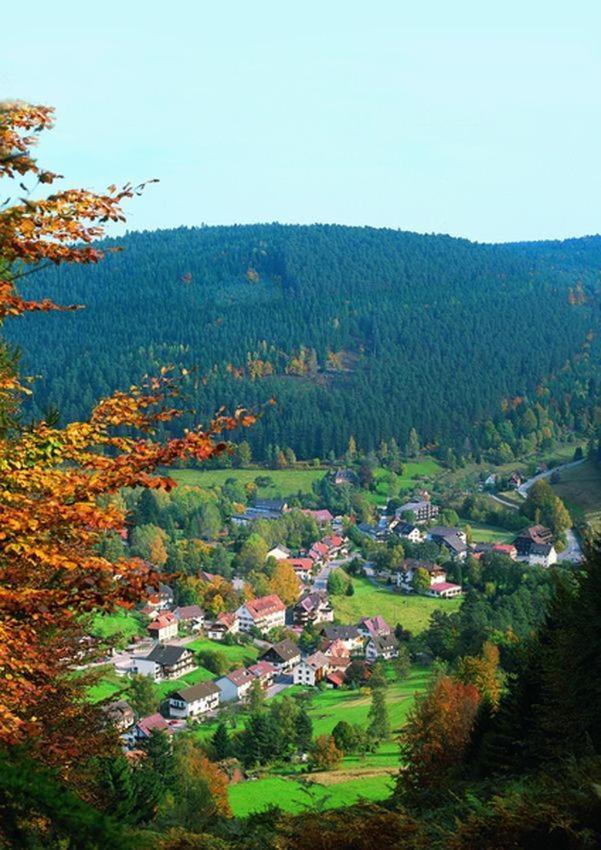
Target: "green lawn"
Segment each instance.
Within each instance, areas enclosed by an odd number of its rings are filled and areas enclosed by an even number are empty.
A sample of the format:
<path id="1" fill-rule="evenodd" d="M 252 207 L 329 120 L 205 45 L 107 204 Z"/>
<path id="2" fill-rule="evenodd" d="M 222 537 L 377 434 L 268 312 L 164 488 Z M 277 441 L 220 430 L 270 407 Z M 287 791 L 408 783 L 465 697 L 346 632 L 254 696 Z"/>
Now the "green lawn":
<path id="1" fill-rule="evenodd" d="M 342 623 L 356 623 L 363 617 L 381 615 L 393 626 L 400 622 L 404 628 L 416 633 L 422 631 L 427 627 L 432 612 L 438 608 L 449 612 L 457 610 L 461 603 L 460 599 L 443 600 L 413 595 L 404 595 L 395 593 L 386 586 L 374 586 L 367 578 L 352 578 L 355 592 L 353 596 L 331 596 L 335 617 Z"/>
<path id="2" fill-rule="evenodd" d="M 249 482 L 253 482 L 258 477 L 268 477 L 273 481 L 273 486 L 259 488 L 258 493 L 259 497 L 266 498 L 295 495 L 299 492 L 311 493 L 313 482 L 323 477 L 325 473 L 323 469 L 294 469 L 272 470 L 258 468 L 254 469 L 184 470 L 169 470 L 169 475 L 180 484 L 209 488 L 213 486 L 221 486 L 229 478 L 234 478 L 243 485 Z"/>
<path id="3" fill-rule="evenodd" d="M 584 463 L 560 472 L 560 481 L 552 485 L 555 492 L 564 502 L 572 515 L 574 521 L 584 521 L 590 524 L 594 530 L 601 532 L 601 469 L 588 458 Z"/>
<path id="4" fill-rule="evenodd" d="M 509 543 L 516 537 L 516 532 L 509 531 L 498 527 L 470 521 L 468 524 L 472 527 L 473 536 L 474 542 Z"/>
<path id="5" fill-rule="evenodd" d="M 118 677 L 111 666 L 107 665 L 103 670 L 102 678 L 87 691 L 87 697 L 91 703 L 99 702 L 110 699 L 113 695 L 127 688 L 129 683 L 127 677 Z"/>
<path id="6" fill-rule="evenodd" d="M 271 777 L 245 782 L 230 786 L 229 791 L 230 803 L 235 816 L 244 817 L 254 812 L 260 811 L 271 805 L 276 805 L 288 812 L 299 812 L 307 808 L 311 808 L 318 803 L 326 808 L 346 807 L 362 799 L 371 800 L 379 800 L 391 796 L 394 778 L 387 774 L 380 775 L 362 777 L 326 786 L 306 780 L 278 777 Z"/>
<path id="7" fill-rule="evenodd" d="M 92 634 L 97 637 L 102 638 L 114 637 L 121 634 L 128 642 L 135 636 L 144 634 L 144 628 L 138 619 L 134 616 L 132 612 L 124 610 L 120 610 L 110 614 L 97 614 L 94 618 L 92 626 Z"/>
<path id="8" fill-rule="evenodd" d="M 251 643 L 244 645 L 233 645 L 229 646 L 206 638 L 200 638 L 188 644 L 187 648 L 195 652 L 208 651 L 218 651 L 225 655 L 230 663 L 230 669 L 234 669 L 241 666 L 246 666 L 253 663 L 258 658 L 259 650 Z"/>

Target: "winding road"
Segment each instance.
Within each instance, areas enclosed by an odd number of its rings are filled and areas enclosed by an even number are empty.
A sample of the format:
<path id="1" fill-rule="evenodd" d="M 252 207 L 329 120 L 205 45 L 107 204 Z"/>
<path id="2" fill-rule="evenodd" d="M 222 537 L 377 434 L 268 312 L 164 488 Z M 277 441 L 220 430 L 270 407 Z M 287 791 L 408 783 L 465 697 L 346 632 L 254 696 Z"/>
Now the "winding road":
<path id="1" fill-rule="evenodd" d="M 563 470 L 575 467 L 584 462 L 584 458 L 579 460 L 566 463 L 540 473 L 532 477 L 519 486 L 516 491 L 523 499 L 527 498 L 528 491 L 533 484 L 537 481 L 549 478 L 555 473 L 559 473 Z M 566 531 L 566 548 L 560 553 L 558 553 L 558 561 L 565 561 L 578 562 L 582 560 L 583 554 L 579 542 L 573 529 L 571 528 Z M 491 497 L 500 504 L 509 509 L 515 510 L 519 510 L 519 505 L 503 497 L 490 493 Z"/>

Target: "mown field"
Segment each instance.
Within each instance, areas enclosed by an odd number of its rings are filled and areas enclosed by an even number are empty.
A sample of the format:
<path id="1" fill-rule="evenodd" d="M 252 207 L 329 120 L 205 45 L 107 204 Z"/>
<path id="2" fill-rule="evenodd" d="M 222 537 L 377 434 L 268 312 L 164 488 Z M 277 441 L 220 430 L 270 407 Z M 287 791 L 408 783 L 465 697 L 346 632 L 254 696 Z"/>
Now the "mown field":
<path id="1" fill-rule="evenodd" d="M 601 533 L 601 469 L 589 459 L 577 466 L 560 471 L 560 481 L 552 485 L 555 492 L 565 503 L 575 522 L 587 522 L 595 530 Z"/>
<path id="2" fill-rule="evenodd" d="M 317 806 L 326 808 L 346 807 L 363 800 L 373 801 L 387 798 L 391 795 L 394 785 L 394 777 L 389 773 L 379 773 L 374 775 L 354 776 L 343 781 L 330 784 L 324 784 L 308 779 L 301 780 L 288 777 L 274 776 L 229 786 L 229 799 L 234 816 L 243 817 L 263 810 L 270 806 L 278 806 L 286 811 L 294 813 Z"/>
<path id="3" fill-rule="evenodd" d="M 264 498 L 272 498 L 288 496 L 300 493 L 311 493 L 313 482 L 322 478 L 326 472 L 322 469 L 291 469 L 273 470 L 257 468 L 253 469 L 234 469 L 200 470 L 187 469 L 181 470 L 169 470 L 169 475 L 180 484 L 208 488 L 215 486 L 222 486 L 228 478 L 234 478 L 243 485 L 254 481 L 258 477 L 268 477 L 272 482 L 272 486 L 258 488 L 258 496 Z"/>
<path id="4" fill-rule="evenodd" d="M 361 618 L 380 614 L 393 626 L 397 623 L 401 623 L 403 627 L 415 633 L 422 631 L 427 627 L 432 612 L 439 608 L 446 611 L 456 611 L 461 603 L 461 599 L 443 600 L 413 595 L 404 595 L 395 593 L 386 586 L 375 586 L 367 578 L 353 578 L 354 596 L 331 596 L 335 616 L 340 623 L 357 623 Z"/>
<path id="5" fill-rule="evenodd" d="M 484 543 L 488 542 L 493 543 L 507 543 L 512 541 L 516 537 L 516 532 L 509 531 L 498 527 L 475 522 L 468 522 L 472 529 L 473 537 L 473 541 Z"/>

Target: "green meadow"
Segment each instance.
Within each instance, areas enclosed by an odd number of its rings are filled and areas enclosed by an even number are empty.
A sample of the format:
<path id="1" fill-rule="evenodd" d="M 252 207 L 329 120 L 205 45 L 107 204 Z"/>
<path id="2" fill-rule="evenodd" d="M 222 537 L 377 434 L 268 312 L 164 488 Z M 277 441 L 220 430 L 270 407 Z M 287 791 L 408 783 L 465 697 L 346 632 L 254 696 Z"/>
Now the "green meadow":
<path id="1" fill-rule="evenodd" d="M 404 628 L 416 633 L 424 630 L 428 625 L 431 614 L 436 608 L 451 612 L 457 610 L 461 603 L 461 599 L 444 600 L 413 595 L 405 595 L 396 593 L 387 586 L 374 585 L 367 578 L 353 578 L 354 596 L 331 596 L 336 619 L 342 623 L 356 623 L 363 617 L 382 615 L 392 627 L 400 622 Z"/>
<path id="2" fill-rule="evenodd" d="M 313 482 L 322 478 L 325 473 L 323 469 L 288 469 L 274 470 L 259 468 L 253 469 L 232 469 L 198 470 L 191 469 L 175 470 L 169 470 L 168 474 L 181 485 L 197 486 L 205 489 L 222 486 L 226 480 L 232 478 L 244 485 L 250 482 L 254 482 L 257 477 L 263 477 L 271 479 L 272 485 L 257 489 L 258 496 L 262 498 L 270 498 L 283 497 L 296 494 L 300 492 L 311 494 Z"/>

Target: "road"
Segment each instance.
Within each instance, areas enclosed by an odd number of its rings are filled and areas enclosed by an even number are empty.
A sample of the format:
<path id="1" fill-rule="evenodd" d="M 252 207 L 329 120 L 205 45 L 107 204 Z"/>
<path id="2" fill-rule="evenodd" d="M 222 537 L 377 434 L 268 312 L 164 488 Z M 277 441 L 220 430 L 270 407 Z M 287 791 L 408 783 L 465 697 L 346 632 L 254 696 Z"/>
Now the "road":
<path id="1" fill-rule="evenodd" d="M 558 562 L 567 561 L 578 563 L 583 559 L 583 553 L 578 540 L 572 528 L 566 530 L 566 548 L 560 553 L 558 553 Z M 515 490 L 523 498 L 526 500 L 529 488 L 537 481 L 548 478 L 556 472 L 577 466 L 583 463 L 584 459 L 579 460 L 566 463 L 536 475 L 526 481 Z M 508 509 L 519 510 L 519 506 L 501 497 L 494 494 L 489 494 L 496 501 Z"/>
<path id="2" fill-rule="evenodd" d="M 539 473 L 526 481 L 515 490 L 524 500 L 527 496 L 527 493 L 530 488 L 536 481 L 551 477 L 554 473 L 583 464 L 584 459 L 570 462 L 555 467 L 544 472 Z"/>

